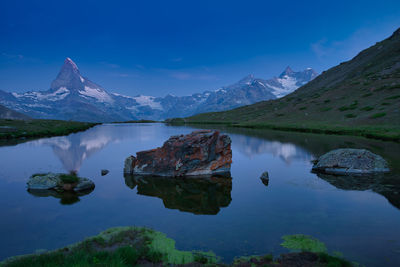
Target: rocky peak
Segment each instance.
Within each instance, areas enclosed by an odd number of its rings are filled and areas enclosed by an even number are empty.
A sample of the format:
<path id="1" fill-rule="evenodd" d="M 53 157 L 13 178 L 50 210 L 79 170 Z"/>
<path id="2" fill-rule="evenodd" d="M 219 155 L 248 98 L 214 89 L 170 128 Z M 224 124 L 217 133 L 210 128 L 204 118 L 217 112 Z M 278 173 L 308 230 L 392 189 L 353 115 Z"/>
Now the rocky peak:
<path id="1" fill-rule="evenodd" d="M 81 76 L 79 70 L 77 66 L 71 59 L 67 57 L 56 78 L 51 84 L 51 89 L 53 90 L 57 90 L 61 87 L 64 87 L 68 89 L 73 91 L 83 89 L 84 86 L 83 83 L 85 79 Z"/>
<path id="2" fill-rule="evenodd" d="M 290 67 L 291 66 L 287 66 L 283 72 L 281 73 L 279 77 L 281 78 L 287 75 L 288 76 L 292 75 L 294 72 Z"/>
<path id="3" fill-rule="evenodd" d="M 71 68 L 74 72 L 78 72 L 79 74 L 79 70 L 77 66 L 73 60 L 68 57 L 67 57 L 64 62 L 63 68 L 69 68 L 67 69 Z"/>
<path id="4" fill-rule="evenodd" d="M 254 79 L 254 75 L 250 74 L 241 79 L 238 83 L 241 84 L 247 84 L 251 83 Z"/>

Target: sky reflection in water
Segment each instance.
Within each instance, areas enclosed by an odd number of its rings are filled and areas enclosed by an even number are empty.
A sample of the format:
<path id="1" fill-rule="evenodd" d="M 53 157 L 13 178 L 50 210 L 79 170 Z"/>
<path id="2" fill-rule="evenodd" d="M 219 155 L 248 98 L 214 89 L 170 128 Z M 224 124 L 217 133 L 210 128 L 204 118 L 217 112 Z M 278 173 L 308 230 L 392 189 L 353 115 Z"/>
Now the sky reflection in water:
<path id="1" fill-rule="evenodd" d="M 278 254 L 287 251 L 280 246 L 282 235 L 300 233 L 313 235 L 325 243 L 330 251 L 340 251 L 348 258 L 370 266 L 380 266 L 384 261 L 387 267 L 400 264 L 400 226 L 399 145 L 395 144 L 350 137 L 314 135 L 240 129 L 221 129 L 231 135 L 233 152 L 232 179 L 217 178 L 206 181 L 178 180 L 165 180 L 158 178 L 136 179 L 122 176 L 123 162 L 126 157 L 139 151 L 160 146 L 171 135 L 190 133 L 194 129 L 187 127 L 173 127 L 160 124 L 121 124 L 117 125 L 101 125 L 84 132 L 67 136 L 41 139 L 13 146 L 0 147 L 0 203 L 2 207 L 0 254 L 0 259 L 17 254 L 33 252 L 38 249 L 52 249 L 72 243 L 110 227 L 124 225 L 135 225 L 148 226 L 164 232 L 177 241 L 177 248 L 184 249 L 212 250 L 226 261 L 230 261 L 234 256 L 271 253 Z M 323 176 L 310 173 L 312 159 L 336 147 L 359 147 L 370 149 L 388 159 L 394 168 L 394 172 L 372 182 Z M 96 184 L 95 190 L 89 194 L 78 196 L 35 195 L 27 193 L 25 183 L 34 172 L 57 172 L 77 171 L 79 175 L 93 180 Z M 265 186 L 259 178 L 263 171 L 268 171 L 270 175 L 269 185 Z M 101 169 L 109 169 L 110 173 L 101 177 Z"/>

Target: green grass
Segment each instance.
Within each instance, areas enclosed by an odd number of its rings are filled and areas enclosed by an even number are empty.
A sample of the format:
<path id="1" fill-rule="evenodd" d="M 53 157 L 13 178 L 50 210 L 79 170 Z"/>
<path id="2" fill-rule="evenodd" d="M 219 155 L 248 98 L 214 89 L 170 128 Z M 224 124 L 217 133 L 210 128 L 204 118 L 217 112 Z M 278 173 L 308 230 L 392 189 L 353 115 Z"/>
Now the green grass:
<path id="1" fill-rule="evenodd" d="M 386 97 L 385 99 L 389 100 L 396 99 L 400 98 L 400 95 L 393 95 L 395 96 Z"/>
<path id="2" fill-rule="evenodd" d="M 53 251 L 10 258 L 0 264 L 0 266 L 8 267 L 31 266 L 29 267 L 49 266 L 47 267 L 56 266 L 66 267 L 79 266 L 116 266 L 121 267 L 137 265 L 139 260 L 155 264 L 162 263 L 163 265 L 178 264 L 185 264 L 199 262 L 206 264 L 210 264 L 217 263 L 217 258 L 212 252 L 186 251 L 180 251 L 175 248 L 175 241 L 169 238 L 164 234 L 147 228 L 135 227 L 121 227 L 109 229 L 95 236 L 73 245 Z"/>
<path id="3" fill-rule="evenodd" d="M 99 123 L 91 123 L 70 121 L 50 120 L 14 120 L 2 119 L 0 122 L 0 139 L 34 138 L 51 136 L 55 136 L 66 135 L 72 133 L 86 130 L 98 124 Z"/>
<path id="4" fill-rule="evenodd" d="M 358 101 L 357 100 L 355 101 L 349 105 L 347 106 L 343 106 L 337 109 L 341 111 L 352 110 L 356 109 L 358 104 Z"/>
<path id="5" fill-rule="evenodd" d="M 379 112 L 381 113 L 376 113 L 371 116 L 371 118 L 376 119 L 376 118 L 380 118 L 386 116 L 386 112 Z"/>
<path id="6" fill-rule="evenodd" d="M 136 266 L 144 265 L 149 266 L 180 266 L 184 265 L 193 266 L 217 266 L 221 267 L 236 266 L 273 266 L 279 262 L 279 259 L 275 261 L 273 254 L 268 254 L 260 256 L 256 255 L 236 258 L 232 264 L 221 264 L 214 252 L 186 251 L 177 250 L 175 246 L 175 241 L 169 238 L 165 234 L 143 227 L 115 227 L 102 232 L 96 236 L 90 237 L 80 242 L 57 250 L 27 255 L 13 257 L 0 262 L 0 266 L 5 267 L 37 267 L 42 266 L 49 267 L 58 266 L 62 267 L 105 266 L 115 266 L 119 267 Z M 281 245 L 293 251 L 310 252 L 316 254 L 318 258 L 314 263 L 319 264 L 316 266 L 352 266 L 349 262 L 343 259 L 342 256 L 337 254 L 329 255 L 324 244 L 318 240 L 310 236 L 302 235 L 289 235 L 283 237 L 284 241 Z M 296 257 L 302 261 L 302 255 L 309 259 L 309 254 L 303 254 L 299 253 Z"/>
<path id="7" fill-rule="evenodd" d="M 340 257 L 329 255 L 330 254 L 323 252 L 319 252 L 321 253 L 318 253 L 319 258 L 319 262 L 323 264 L 328 267 L 350 267 L 354 265 L 350 262 Z"/>
<path id="8" fill-rule="evenodd" d="M 68 184 L 75 183 L 79 181 L 79 178 L 77 176 L 68 174 L 61 174 L 60 177 L 61 181 L 64 183 Z"/>
<path id="9" fill-rule="evenodd" d="M 292 251 L 302 251 L 302 252 L 306 251 L 319 253 L 322 252 L 327 252 L 327 248 L 326 248 L 325 244 L 317 239 L 307 235 L 299 234 L 295 234 L 297 235 L 286 235 L 281 238 L 285 241 L 280 245 Z"/>

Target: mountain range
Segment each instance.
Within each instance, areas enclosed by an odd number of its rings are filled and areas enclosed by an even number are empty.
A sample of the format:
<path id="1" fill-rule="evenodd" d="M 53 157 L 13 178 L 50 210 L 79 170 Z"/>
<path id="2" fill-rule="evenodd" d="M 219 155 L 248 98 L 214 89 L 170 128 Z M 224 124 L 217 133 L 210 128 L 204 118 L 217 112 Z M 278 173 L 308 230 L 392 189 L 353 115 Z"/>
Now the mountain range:
<path id="1" fill-rule="evenodd" d="M 294 91 L 299 87 L 307 83 L 318 75 L 313 69 L 309 68 L 303 71 L 297 72 L 288 67 L 278 76 L 267 80 L 256 78 L 252 75 L 248 75 L 236 83 L 213 91 L 207 91 L 187 96 L 178 96 L 168 95 L 164 97 L 159 97 L 140 95 L 133 97 L 109 92 L 86 77 L 82 76 L 77 66 L 70 58 L 66 58 L 60 72 L 47 91 L 30 91 L 23 93 L 11 93 L 0 90 L 0 104 L 33 118 L 70 120 L 94 122 L 107 122 L 143 119 L 158 120 L 174 117 L 182 117 L 210 111 L 221 111 L 255 103 L 260 101 L 279 98 Z"/>
<path id="2" fill-rule="evenodd" d="M 201 114 L 186 118 L 185 122 L 194 122 L 233 123 L 248 127 L 257 127 L 318 132 L 355 134 L 388 140 L 400 141 L 400 27 L 389 37 L 362 51 L 352 59 L 329 69 L 308 83 L 282 98 L 261 102 L 227 111 Z"/>

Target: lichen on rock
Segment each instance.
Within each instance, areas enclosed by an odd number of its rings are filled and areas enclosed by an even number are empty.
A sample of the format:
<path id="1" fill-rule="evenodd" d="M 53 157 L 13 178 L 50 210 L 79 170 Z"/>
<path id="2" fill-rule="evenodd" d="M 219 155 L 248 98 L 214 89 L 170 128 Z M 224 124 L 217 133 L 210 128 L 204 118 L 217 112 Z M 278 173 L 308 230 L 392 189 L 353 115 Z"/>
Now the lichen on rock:
<path id="1" fill-rule="evenodd" d="M 152 175 L 159 176 L 169 176 L 173 177 L 182 176 L 196 176 L 216 174 L 229 173 L 232 161 L 231 139 L 227 135 L 218 133 L 220 131 L 204 130 L 199 130 L 186 135 L 172 136 L 164 143 L 162 147 L 145 151 L 137 152 L 136 157 L 132 156 L 128 157 L 125 161 L 124 172 L 126 174 Z"/>
<path id="2" fill-rule="evenodd" d="M 317 172 L 322 172 L 327 173 L 344 175 L 355 174 L 367 174 L 383 172 L 388 172 L 389 170 L 388 163 L 380 156 L 369 151 L 365 149 L 354 149 L 346 148 L 344 149 L 339 149 L 333 150 L 323 155 L 316 160 L 312 168 L 312 171 Z"/>
<path id="3" fill-rule="evenodd" d="M 54 190 L 58 192 L 67 191 L 73 191 L 78 192 L 80 191 L 91 190 L 96 186 L 90 179 L 67 174 L 57 173 L 44 173 L 42 174 L 33 174 L 29 179 L 27 183 L 28 190 Z"/>

